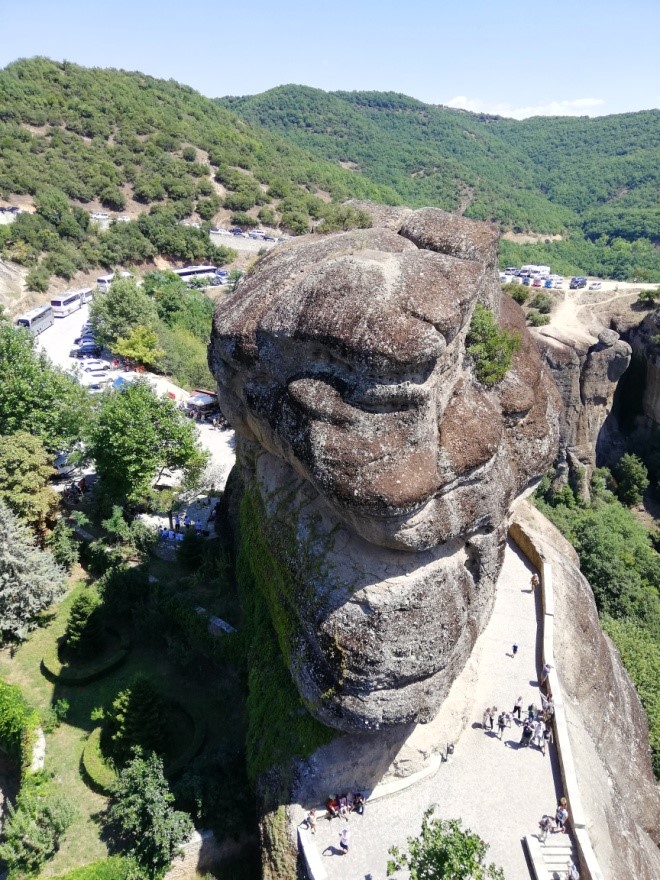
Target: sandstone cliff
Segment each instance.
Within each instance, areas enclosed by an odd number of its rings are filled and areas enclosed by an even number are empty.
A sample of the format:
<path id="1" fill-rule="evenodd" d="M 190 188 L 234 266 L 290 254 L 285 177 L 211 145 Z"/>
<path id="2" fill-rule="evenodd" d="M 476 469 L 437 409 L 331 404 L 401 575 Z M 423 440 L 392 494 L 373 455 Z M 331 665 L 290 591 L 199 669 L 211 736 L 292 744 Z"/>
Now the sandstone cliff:
<path id="1" fill-rule="evenodd" d="M 591 842 L 606 880 L 628 877 L 638 880 L 657 880 L 660 874 L 660 795 L 651 767 L 647 720 L 633 685 L 612 642 L 601 630 L 591 588 L 581 573 L 575 551 L 552 524 L 526 501 L 515 507 L 512 534 L 527 553 L 530 543 L 553 568 L 554 598 L 554 655 L 563 691 L 571 745 L 576 766 L 577 778 Z"/>
<path id="2" fill-rule="evenodd" d="M 629 333 L 629 339 L 638 368 L 638 373 L 642 388 L 641 405 L 641 413 L 651 426 L 660 426 L 660 308 L 645 317 L 641 324 Z"/>
<path id="3" fill-rule="evenodd" d="M 559 402 L 516 304 L 501 295 L 497 278 L 497 231 L 492 227 L 430 209 L 412 212 L 385 212 L 383 226 L 319 238 L 312 236 L 293 241 L 264 257 L 247 280 L 217 309 L 208 361 L 217 379 L 222 410 L 237 432 L 237 453 L 253 514 L 282 570 L 264 589 L 284 656 L 307 707 L 324 723 L 342 730 L 373 730 L 432 718 L 490 616 L 511 501 L 552 463 L 556 451 Z M 477 301 L 491 309 L 504 327 L 517 331 L 522 344 L 505 379 L 493 390 L 476 382 L 465 348 L 471 317 Z"/>

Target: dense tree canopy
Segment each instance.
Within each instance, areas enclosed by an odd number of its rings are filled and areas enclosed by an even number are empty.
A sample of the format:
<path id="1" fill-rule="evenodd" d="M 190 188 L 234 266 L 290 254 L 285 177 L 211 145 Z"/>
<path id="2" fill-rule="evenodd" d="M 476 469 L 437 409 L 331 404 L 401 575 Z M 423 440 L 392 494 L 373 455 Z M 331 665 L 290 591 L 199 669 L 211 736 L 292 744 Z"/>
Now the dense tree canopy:
<path id="1" fill-rule="evenodd" d="M 120 502 L 139 503 L 149 495 L 155 478 L 163 470 L 182 470 L 189 479 L 199 473 L 207 458 L 197 442 L 194 424 L 179 413 L 172 401 L 158 398 L 145 381 L 139 381 L 131 384 L 119 392 L 105 396 L 101 402 L 97 418 L 91 429 L 90 440 L 90 451 L 95 460 L 102 487 L 109 497 Z"/>
<path id="2" fill-rule="evenodd" d="M 52 366 L 44 354 L 36 350 L 34 338 L 22 331 L 0 321 L 0 434 L 7 435 L 23 430 L 40 437 L 49 451 L 65 448 L 78 438 L 89 413 L 88 398 L 77 382 Z"/>
<path id="3" fill-rule="evenodd" d="M 58 503 L 58 495 L 47 484 L 54 471 L 51 464 L 51 459 L 39 438 L 22 431 L 10 435 L 0 435 L 0 498 L 20 519 L 39 531 L 44 531 L 47 519 L 53 515 Z"/>

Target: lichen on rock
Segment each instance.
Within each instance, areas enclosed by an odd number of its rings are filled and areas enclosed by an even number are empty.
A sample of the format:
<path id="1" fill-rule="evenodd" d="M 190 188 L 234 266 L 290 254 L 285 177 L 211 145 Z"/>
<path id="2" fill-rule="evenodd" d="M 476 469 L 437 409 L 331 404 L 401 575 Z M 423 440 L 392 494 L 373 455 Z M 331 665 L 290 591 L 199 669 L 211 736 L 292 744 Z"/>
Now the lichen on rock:
<path id="1" fill-rule="evenodd" d="M 432 718 L 490 616 L 511 501 L 551 464 L 557 447 L 558 398 L 525 327 L 521 309 L 501 295 L 497 275 L 497 232 L 493 227 L 430 208 L 387 217 L 387 225 L 321 237 L 309 235 L 271 251 L 216 312 L 208 362 L 217 379 L 222 410 L 237 432 L 237 453 L 246 487 L 260 498 L 264 534 L 273 553 L 290 572 L 293 590 L 278 598 L 291 635 L 286 650 L 291 674 L 309 710 L 324 723 L 342 730 L 370 730 Z M 477 302 L 494 312 L 500 327 L 519 333 L 521 344 L 504 379 L 491 389 L 478 382 L 466 353 L 466 337 Z"/>

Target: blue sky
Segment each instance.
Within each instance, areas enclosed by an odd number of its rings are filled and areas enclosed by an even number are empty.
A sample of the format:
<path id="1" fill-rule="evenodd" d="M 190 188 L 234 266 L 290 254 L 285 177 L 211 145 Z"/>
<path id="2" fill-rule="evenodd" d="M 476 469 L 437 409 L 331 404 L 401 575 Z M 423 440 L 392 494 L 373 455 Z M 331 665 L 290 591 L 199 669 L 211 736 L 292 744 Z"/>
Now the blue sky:
<path id="1" fill-rule="evenodd" d="M 597 115 L 660 107 L 660 0 L 579 0 L 551 2 L 478 0 L 373 2 L 339 0 L 299 2 L 280 0 L 189 0 L 175 3 L 170 0 L 20 0 L 0 0 L 0 68 L 19 57 L 43 55 L 91 66 L 124 68 L 183 82 L 209 96 L 254 94 L 284 83 L 299 83 L 329 90 L 395 90 L 426 101 L 522 118 L 536 114 Z"/>

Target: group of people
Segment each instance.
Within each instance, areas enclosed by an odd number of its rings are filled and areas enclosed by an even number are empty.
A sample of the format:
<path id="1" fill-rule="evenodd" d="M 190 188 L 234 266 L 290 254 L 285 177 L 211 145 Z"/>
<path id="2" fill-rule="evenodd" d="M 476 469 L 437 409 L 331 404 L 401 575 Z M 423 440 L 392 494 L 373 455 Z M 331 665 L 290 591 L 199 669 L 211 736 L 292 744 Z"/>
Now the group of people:
<path id="1" fill-rule="evenodd" d="M 497 720 L 498 738 L 502 741 L 505 728 L 512 728 L 514 717 L 517 725 L 522 725 L 522 735 L 520 741 L 521 747 L 537 746 L 545 756 L 548 744 L 553 741 L 552 720 L 554 713 L 554 706 L 551 696 L 547 697 L 541 692 L 542 709 L 540 709 L 533 704 L 528 705 L 526 718 L 522 719 L 522 696 L 518 697 L 511 712 L 499 711 L 497 706 L 486 708 L 483 714 L 482 722 L 484 730 L 494 731 L 496 718 Z"/>
<path id="2" fill-rule="evenodd" d="M 566 797 L 562 797 L 558 802 L 554 817 L 548 814 L 544 814 L 539 822 L 539 826 L 540 830 L 539 839 L 541 843 L 545 842 L 549 833 L 567 833 L 567 821 L 569 817 L 568 808 L 568 803 Z"/>
<path id="3" fill-rule="evenodd" d="M 331 795 L 326 802 L 326 817 L 330 820 L 333 818 L 344 818 L 347 822 L 351 812 L 355 812 L 361 815 L 364 813 L 365 805 L 365 797 L 360 793 L 354 793 L 349 791 L 346 795 Z"/>
<path id="4" fill-rule="evenodd" d="M 203 534 L 203 525 L 201 519 L 192 520 L 187 513 L 182 520 L 179 514 L 175 514 L 173 521 L 174 529 L 163 526 L 160 530 L 160 536 L 163 541 L 180 542 L 184 540 L 184 534 L 193 530 L 200 536 Z"/>

